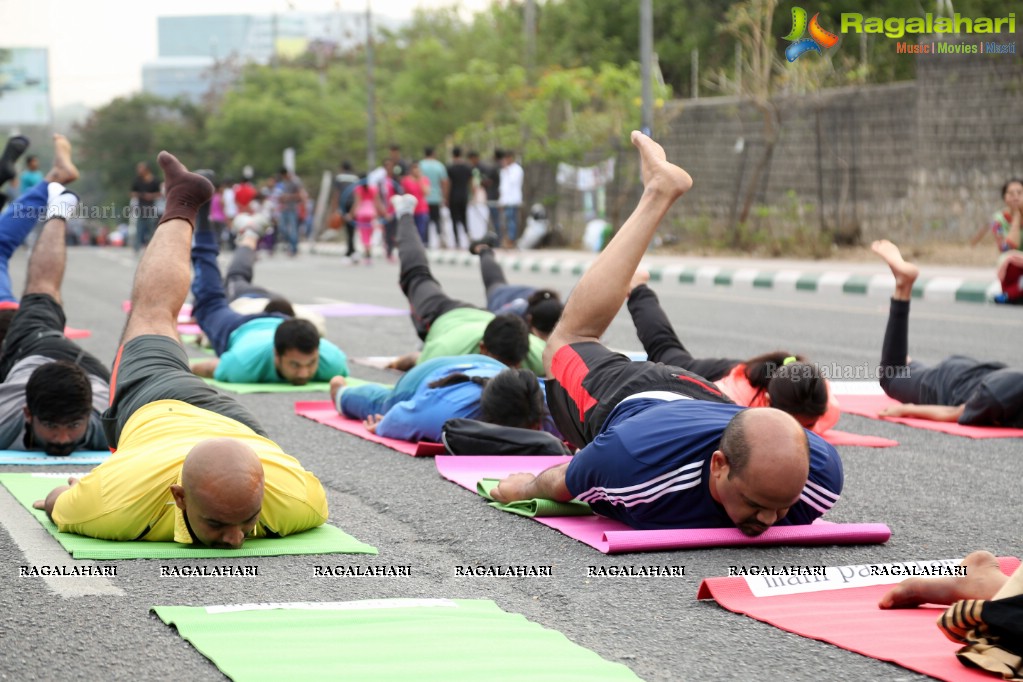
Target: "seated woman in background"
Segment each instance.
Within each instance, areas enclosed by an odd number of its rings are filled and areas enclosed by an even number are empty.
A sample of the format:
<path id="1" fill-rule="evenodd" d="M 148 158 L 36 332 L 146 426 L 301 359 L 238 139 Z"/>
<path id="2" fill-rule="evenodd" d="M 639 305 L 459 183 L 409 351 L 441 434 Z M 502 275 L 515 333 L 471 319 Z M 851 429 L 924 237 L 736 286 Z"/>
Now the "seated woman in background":
<path id="1" fill-rule="evenodd" d="M 736 404 L 751 407 L 774 407 L 793 415 L 802 426 L 820 434 L 832 428 L 840 418 L 840 409 L 831 392 L 829 383 L 814 365 L 808 363 L 804 357 L 782 350 L 776 351 L 745 360 L 722 358 L 696 358 L 685 348 L 660 305 L 656 295 L 646 284 L 650 274 L 641 270 L 633 278 L 627 306 L 649 360 L 681 368 L 699 375 L 712 382 Z"/>
<path id="2" fill-rule="evenodd" d="M 339 413 L 349 418 L 363 420 L 367 430 L 380 436 L 413 442 L 424 441 L 440 442 L 442 427 L 448 419 L 461 418 L 475 419 L 498 425 L 538 430 L 542 428 L 547 414 L 542 387 L 533 372 L 523 369 L 510 369 L 495 359 L 481 355 L 434 358 L 414 367 L 401 377 L 392 389 L 375 383 L 348 388 L 340 376 L 331 381 L 331 398 Z"/>
<path id="3" fill-rule="evenodd" d="M 1021 251 L 1021 224 L 1023 224 L 1023 179 L 1009 179 L 1002 188 L 1002 196 L 1005 206 L 993 214 L 989 227 L 980 228 L 971 241 L 971 245 L 977 245 L 989 228 L 993 234 L 1000 254 L 997 276 L 1002 288 L 1002 293 L 994 297 L 995 303 L 1023 303 L 1023 251 Z"/>

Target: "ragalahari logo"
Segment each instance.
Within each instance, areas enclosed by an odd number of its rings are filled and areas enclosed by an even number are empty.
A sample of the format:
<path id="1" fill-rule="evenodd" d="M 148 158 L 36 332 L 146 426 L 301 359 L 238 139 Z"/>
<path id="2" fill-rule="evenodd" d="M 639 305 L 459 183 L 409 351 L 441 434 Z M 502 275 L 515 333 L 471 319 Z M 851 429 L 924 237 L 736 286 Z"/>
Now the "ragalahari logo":
<path id="1" fill-rule="evenodd" d="M 828 49 L 837 44 L 839 37 L 821 27 L 819 23 L 819 13 L 815 14 L 808 24 L 806 10 L 795 6 L 792 10 L 792 28 L 790 32 L 784 39 L 793 43 L 784 50 L 788 62 L 793 62 L 807 52 L 812 51 L 822 54 L 822 49 Z M 809 38 L 803 38 L 804 32 L 809 32 Z"/>

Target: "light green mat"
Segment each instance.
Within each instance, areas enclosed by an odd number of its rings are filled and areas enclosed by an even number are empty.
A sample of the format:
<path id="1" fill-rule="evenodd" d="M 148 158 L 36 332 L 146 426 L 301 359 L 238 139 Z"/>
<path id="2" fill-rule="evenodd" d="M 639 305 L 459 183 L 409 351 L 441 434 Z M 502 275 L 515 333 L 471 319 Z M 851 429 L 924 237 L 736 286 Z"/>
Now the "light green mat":
<path id="1" fill-rule="evenodd" d="M 489 505 L 498 509 L 529 518 L 542 517 L 584 516 L 594 514 L 587 503 L 578 501 L 558 502 L 553 500 L 537 498 L 513 502 L 507 504 L 494 501 L 488 492 L 498 485 L 500 479 L 482 479 L 477 485 L 477 493 L 490 501 Z"/>
<path id="2" fill-rule="evenodd" d="M 208 384 L 224 391 L 240 394 L 267 393 L 302 393 L 315 392 L 328 393 L 330 388 L 329 382 L 311 382 L 301 386 L 297 386 L 287 383 L 234 383 L 218 381 L 211 378 L 203 378 Z M 347 386 L 357 386 L 371 382 L 351 377 L 346 377 Z M 190 364 L 194 365 L 200 362 L 205 362 L 209 358 L 190 358 Z"/>
<path id="3" fill-rule="evenodd" d="M 157 606 L 152 609 L 166 624 L 176 626 L 180 635 L 236 682 L 263 680 L 335 680 L 375 682 L 383 680 L 406 680 L 420 682 L 479 682 L 483 680 L 516 680 L 523 682 L 611 681 L 640 679 L 624 665 L 603 660 L 596 653 L 573 643 L 562 634 L 528 621 L 524 616 L 504 612 L 490 600 L 440 600 L 400 599 L 331 603 L 308 603 L 289 608 L 269 608 L 255 604 L 256 610 L 213 612 L 226 607 Z"/>
<path id="4" fill-rule="evenodd" d="M 240 550 L 230 550 L 193 547 L 172 542 L 130 541 L 110 541 L 59 532 L 43 511 L 32 509 L 34 500 L 43 499 L 54 488 L 65 483 L 68 474 L 53 475 L 47 474 L 13 473 L 0 475 L 0 481 L 14 496 L 75 559 L 199 559 L 206 558 L 350 553 L 355 554 L 377 554 L 377 549 L 354 538 L 333 526 L 325 525 L 297 534 L 281 538 L 248 539 Z"/>

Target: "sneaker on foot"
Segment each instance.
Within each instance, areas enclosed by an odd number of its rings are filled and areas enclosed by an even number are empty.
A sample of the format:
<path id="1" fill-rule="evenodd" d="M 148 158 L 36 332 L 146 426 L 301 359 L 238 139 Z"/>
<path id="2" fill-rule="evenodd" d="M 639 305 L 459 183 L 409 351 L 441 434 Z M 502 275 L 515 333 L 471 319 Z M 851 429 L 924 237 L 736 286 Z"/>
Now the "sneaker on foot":
<path id="1" fill-rule="evenodd" d="M 499 245 L 499 240 L 496 234 L 489 232 L 480 239 L 471 241 L 468 248 L 469 252 L 478 256 L 484 247 L 493 249 Z"/>
<path id="2" fill-rule="evenodd" d="M 73 217 L 80 198 L 74 193 L 69 190 L 64 189 L 61 193 L 55 196 L 51 196 L 48 202 L 46 216 L 47 220 L 54 218 L 61 218 L 66 221 Z M 57 183 L 51 183 L 51 190 L 55 187 L 63 187 Z"/>
<path id="3" fill-rule="evenodd" d="M 1008 293 L 1003 292 L 996 294 L 993 298 L 993 302 L 996 304 L 1005 304 L 1009 303 Z"/>
<path id="4" fill-rule="evenodd" d="M 27 137 L 20 135 L 16 135 L 9 138 L 3 151 L 0 155 L 0 185 L 16 177 L 17 173 L 15 163 L 27 149 L 30 145 L 30 141 Z"/>
<path id="5" fill-rule="evenodd" d="M 404 215 L 413 215 L 417 204 L 417 199 L 413 196 L 407 194 L 403 195 L 393 195 L 390 200 L 391 204 L 394 209 L 396 217 L 400 218 Z"/>

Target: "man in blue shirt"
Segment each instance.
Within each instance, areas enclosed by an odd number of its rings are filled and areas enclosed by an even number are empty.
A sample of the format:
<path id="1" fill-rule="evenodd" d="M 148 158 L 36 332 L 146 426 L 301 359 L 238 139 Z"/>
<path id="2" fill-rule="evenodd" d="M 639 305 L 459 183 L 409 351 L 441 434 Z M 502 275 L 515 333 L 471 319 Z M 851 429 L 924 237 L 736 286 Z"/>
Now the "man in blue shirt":
<path id="1" fill-rule="evenodd" d="M 295 318 L 287 314 L 291 305 L 251 283 L 252 270 L 257 236 L 250 232 L 241 238 L 228 274 L 228 286 L 233 297 L 259 294 L 272 300 L 265 312 L 246 315 L 237 312 L 230 307 L 217 261 L 219 249 L 218 237 L 208 221 L 209 203 L 199 209 L 192 249 L 192 262 L 195 273 L 192 284 L 194 316 L 218 355 L 218 359 L 195 364 L 193 371 L 198 375 L 230 383 L 290 383 L 294 385 L 328 381 L 335 376 L 348 376 L 347 357 L 337 346 L 320 337 L 316 327 L 309 321 Z M 273 312 L 276 302 L 281 302 L 283 312 Z"/>
<path id="2" fill-rule="evenodd" d="M 579 281 L 544 352 L 548 404 L 562 435 L 581 449 L 570 462 L 534 475 L 521 473 L 504 478 L 491 493 L 500 502 L 539 498 L 565 501 L 576 498 L 590 503 L 595 511 L 639 529 L 734 527 L 753 537 L 775 524 L 809 524 L 836 503 L 842 487 L 842 466 L 836 450 L 814 434 L 806 432 L 791 415 L 772 408 L 739 408 L 707 380 L 678 368 L 650 362 L 635 363 L 598 343 L 629 292 L 630 280 L 666 212 L 693 184 L 686 171 L 668 162 L 660 145 L 641 133 L 633 131 L 632 142 L 640 151 L 644 192 L 634 212 Z"/>

